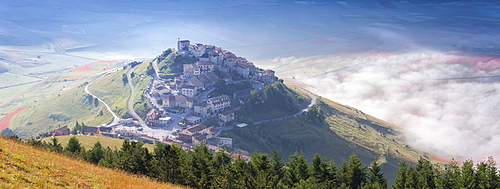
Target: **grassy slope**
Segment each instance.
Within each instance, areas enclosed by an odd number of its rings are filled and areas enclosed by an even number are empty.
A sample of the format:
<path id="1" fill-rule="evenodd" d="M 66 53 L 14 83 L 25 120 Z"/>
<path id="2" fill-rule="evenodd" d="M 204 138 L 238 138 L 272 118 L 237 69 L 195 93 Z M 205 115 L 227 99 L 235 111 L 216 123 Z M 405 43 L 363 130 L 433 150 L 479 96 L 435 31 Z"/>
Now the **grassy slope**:
<path id="1" fill-rule="evenodd" d="M 73 127 L 76 121 L 83 122 L 88 126 L 97 126 L 108 123 L 112 119 L 111 115 L 102 104 L 96 107 L 85 102 L 86 93 L 84 91 L 84 85 L 80 85 L 85 81 L 91 81 L 94 79 L 91 78 L 79 81 L 80 82 L 77 86 L 76 82 L 61 82 L 47 81 L 38 83 L 38 85 L 47 85 L 36 92 L 37 94 L 44 93 L 48 94 L 42 98 L 34 99 L 32 104 L 28 104 L 27 109 L 14 117 L 9 128 L 13 129 L 16 134 L 22 138 L 27 138 L 38 135 L 39 133 L 46 132 L 63 125 L 67 125 Z M 128 84 L 123 85 L 122 78 L 122 74 L 127 73 L 130 67 L 126 70 L 119 70 L 95 81 L 90 85 L 89 90 L 109 104 L 111 108 L 123 118 L 130 117 L 128 114 L 127 103 L 131 93 Z M 140 65 L 136 66 L 134 71 L 136 76 L 133 80 L 136 90 L 136 95 L 134 99 L 136 111 L 145 115 L 149 110 L 149 105 L 145 110 L 144 106 L 145 100 L 141 99 L 142 93 L 142 89 L 146 88 L 151 76 L 140 78 L 139 75 L 145 73 L 148 61 Z M 59 114 L 65 116 L 66 120 L 55 120 L 48 117 L 52 114 Z M 2 117 L 15 110 L 14 108 L 10 108 Z M 100 111 L 104 112 L 102 116 L 98 116 Z M 26 92 L 26 98 L 30 98 Z"/>
<path id="2" fill-rule="evenodd" d="M 149 64 L 150 64 L 151 60 L 147 60 L 149 61 L 145 61 L 141 64 L 135 67 L 134 72 L 136 76 L 132 79 L 133 83 L 135 87 L 136 93 L 133 100 L 134 104 L 134 109 L 137 113 L 139 116 L 144 117 L 148 113 L 151 108 L 147 103 L 145 98 L 143 98 L 143 90 L 147 88 L 150 81 L 152 79 L 151 76 L 146 75 L 146 71 Z M 143 77 L 138 77 L 143 73 Z M 146 104 L 146 109 L 144 105 L 144 104 Z"/>
<path id="3" fill-rule="evenodd" d="M 121 69 L 93 82 L 89 87 L 89 91 L 103 100 L 104 100 L 119 117 L 131 117 L 126 113 L 128 112 L 127 105 L 128 100 L 131 94 L 130 88 L 128 84 L 122 82 L 123 74 L 125 74 L 129 71 L 130 67 L 127 67 L 126 71 Z"/>
<path id="4" fill-rule="evenodd" d="M 96 142 L 100 142 L 104 148 L 109 147 L 112 149 L 120 149 L 122 146 L 124 140 L 113 138 L 102 136 L 95 136 L 79 135 L 74 136 L 79 140 L 80 144 L 86 149 L 88 150 L 92 148 Z M 62 146 L 66 146 L 69 140 L 72 136 L 66 135 L 68 136 L 57 136 L 57 138 L 61 144 Z M 154 145 L 145 143 L 144 145 L 151 153 L 154 149 Z M 51 138 L 47 137 L 48 138 L 43 138 L 42 141 L 49 142 L 50 142 Z"/>
<path id="5" fill-rule="evenodd" d="M 147 178 L 128 174 L 115 170 L 108 169 L 95 165 L 70 158 L 59 154 L 48 152 L 42 149 L 35 148 L 19 142 L 13 141 L 0 137 L 0 171 L 0 188 L 182 188 L 182 187 L 166 183 L 161 183 L 155 182 Z"/>
<path id="6" fill-rule="evenodd" d="M 106 109 L 104 105 L 100 104 L 97 107 L 93 105 L 88 104 L 85 100 L 86 93 L 84 93 L 84 86 L 82 85 L 61 91 L 57 94 L 51 95 L 40 101 L 35 105 L 27 107 L 27 109 L 18 114 L 11 122 L 11 127 L 17 135 L 23 138 L 27 138 L 38 135 L 38 133 L 45 132 L 58 127 L 60 125 L 66 125 L 73 127 L 76 121 L 83 122 L 89 126 L 97 126 L 111 121 L 112 117 Z M 52 114 L 58 114 L 67 119 L 56 120 L 48 117 Z M 103 111 L 103 115 L 99 116 L 99 111 Z"/>
<path id="7" fill-rule="evenodd" d="M 415 162 L 421 155 L 408 147 L 401 134 L 394 126 L 373 117 L 365 114 L 360 111 L 350 107 L 341 105 L 332 101 L 319 97 L 316 105 L 321 107 L 327 117 L 324 123 L 316 124 L 311 121 L 304 114 L 298 117 L 285 120 L 272 122 L 244 128 L 237 128 L 224 132 L 222 136 L 227 136 L 233 138 L 234 146 L 251 152 L 256 151 L 268 153 L 273 149 L 279 150 L 283 156 L 287 156 L 296 151 L 303 152 L 306 158 L 311 159 L 314 154 L 318 153 L 322 156 L 326 156 L 333 159 L 339 164 L 347 159 L 352 153 L 356 153 L 361 160 L 366 164 L 376 160 L 381 163 L 384 163 L 383 168 L 389 178 L 395 178 L 399 161 L 403 160 Z"/>

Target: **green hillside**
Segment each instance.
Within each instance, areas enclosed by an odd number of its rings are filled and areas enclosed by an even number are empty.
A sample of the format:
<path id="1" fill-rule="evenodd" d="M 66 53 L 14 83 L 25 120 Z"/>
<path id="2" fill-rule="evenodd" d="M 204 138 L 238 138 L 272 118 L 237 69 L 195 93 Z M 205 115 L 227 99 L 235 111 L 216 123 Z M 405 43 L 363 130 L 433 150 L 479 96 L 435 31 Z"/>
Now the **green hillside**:
<path id="1" fill-rule="evenodd" d="M 346 160 L 353 153 L 357 154 L 360 159 L 364 162 L 378 161 L 379 163 L 383 163 L 383 167 L 389 178 L 393 178 L 396 174 L 399 161 L 404 160 L 412 162 L 416 162 L 419 158 L 420 154 L 408 147 L 408 146 L 400 132 L 393 126 L 353 108 L 341 105 L 332 101 L 320 97 L 312 109 L 319 110 L 324 117 L 315 115 L 311 117 L 311 113 L 301 115 L 297 117 L 293 118 L 270 122 L 265 122 L 261 124 L 242 128 L 237 128 L 223 132 L 222 136 L 233 138 L 235 148 L 243 149 L 250 152 L 257 151 L 265 153 L 270 153 L 274 148 L 282 153 L 282 155 L 287 155 L 296 151 L 303 152 L 306 159 L 311 159 L 316 153 L 331 158 L 339 163 Z M 264 110 L 259 110 L 263 113 L 267 112 Z"/>
<path id="2" fill-rule="evenodd" d="M 73 126 L 76 121 L 82 122 L 90 126 L 97 126 L 111 121 L 112 117 L 105 107 L 102 103 L 95 104 L 94 100 L 89 100 L 88 95 L 84 91 L 84 84 L 58 92 L 59 94 L 52 95 L 41 101 L 38 101 L 36 105 L 30 106 L 15 116 L 11 121 L 10 127 L 20 138 L 28 138 L 61 126 L 66 125 Z"/>
<path id="3" fill-rule="evenodd" d="M 134 108 L 140 116 L 144 116 L 150 109 L 142 95 L 142 90 L 146 88 L 151 78 L 145 74 L 149 61 L 134 67 L 126 66 L 126 70 L 121 69 L 111 73 L 101 78 L 98 75 L 81 81 L 81 83 L 77 85 L 64 82 L 57 82 L 50 80 L 44 81 L 39 85 L 58 86 L 61 90 L 55 91 L 39 100 L 36 100 L 23 111 L 16 115 L 10 122 L 10 127 L 20 138 L 28 138 L 64 125 L 73 126 L 76 121 L 83 123 L 89 126 L 97 126 L 108 123 L 112 120 L 112 116 L 107 110 L 105 106 L 100 102 L 96 104 L 96 99 L 90 97 L 85 91 L 85 87 L 89 82 L 93 82 L 88 88 L 90 92 L 102 99 L 108 104 L 117 115 L 123 118 L 131 117 L 128 114 L 127 103 L 131 94 L 130 88 L 123 75 L 132 69 L 134 74 L 132 81 L 135 85 L 136 93 L 134 100 Z M 38 91 L 47 93 L 47 89 Z M 45 87 L 52 89 L 53 87 Z"/>

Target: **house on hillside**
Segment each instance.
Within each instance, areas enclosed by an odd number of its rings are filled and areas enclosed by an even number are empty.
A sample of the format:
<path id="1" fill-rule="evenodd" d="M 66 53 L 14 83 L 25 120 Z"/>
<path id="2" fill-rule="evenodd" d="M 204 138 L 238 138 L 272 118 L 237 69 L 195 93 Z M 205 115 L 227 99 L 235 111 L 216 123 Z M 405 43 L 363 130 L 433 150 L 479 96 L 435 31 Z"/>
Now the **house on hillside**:
<path id="1" fill-rule="evenodd" d="M 215 66 L 214 63 L 207 61 L 198 61 L 195 63 L 196 67 L 198 67 L 202 73 L 206 72 L 210 72 L 215 70 Z"/>
<path id="2" fill-rule="evenodd" d="M 201 123 L 202 119 L 201 117 L 194 116 L 190 115 L 192 116 L 189 116 L 185 118 L 189 123 L 193 124 L 197 124 Z"/>
<path id="3" fill-rule="evenodd" d="M 240 159 L 242 159 L 246 161 L 247 163 L 251 161 L 252 159 L 252 157 L 250 156 L 239 154 L 232 154 L 231 157 L 233 161 Z"/>
<path id="4" fill-rule="evenodd" d="M 264 89 L 265 84 L 263 82 L 255 80 L 251 80 L 252 88 L 256 90 L 261 91 Z"/>
<path id="5" fill-rule="evenodd" d="M 190 44 L 190 41 L 188 40 L 182 40 L 178 39 L 177 45 L 177 49 L 179 53 L 182 52 L 188 51 L 188 48 Z"/>
<path id="6" fill-rule="evenodd" d="M 225 146 L 229 149 L 233 148 L 232 147 L 232 138 L 215 137 L 205 140 L 207 141 L 205 142 L 210 145 L 219 146 Z"/>
<path id="7" fill-rule="evenodd" d="M 229 110 L 228 110 L 221 112 L 218 114 L 218 118 L 220 122 L 226 123 L 230 122 L 234 120 L 234 112 Z"/>
<path id="8" fill-rule="evenodd" d="M 181 93 L 186 96 L 192 98 L 197 94 L 197 91 L 196 91 L 194 86 L 192 85 L 182 85 L 181 89 Z"/>
<path id="9" fill-rule="evenodd" d="M 112 132 L 112 128 L 110 127 L 85 127 L 84 132 L 85 134 L 96 135 L 101 135 L 103 133 L 108 133 Z"/>
<path id="10" fill-rule="evenodd" d="M 175 95 L 176 106 L 179 107 L 185 108 L 189 108 L 189 109 L 193 108 L 193 103 L 194 103 L 193 99 L 180 95 Z"/>
<path id="11" fill-rule="evenodd" d="M 195 133 L 192 137 L 192 143 L 197 146 L 199 145 L 206 144 L 207 136 L 205 135 L 203 135 L 199 133 Z"/>
<path id="12" fill-rule="evenodd" d="M 191 78 L 188 82 L 189 85 L 193 85 L 194 86 L 196 91 L 200 91 L 200 90 L 205 88 L 205 87 L 204 83 L 199 80 L 200 79 L 193 77 L 195 78 Z"/>
<path id="13" fill-rule="evenodd" d="M 230 106 L 230 100 L 229 96 L 225 95 L 220 95 L 222 96 L 219 96 L 207 99 L 207 103 L 209 106 L 211 111 L 215 113 L 220 111 Z"/>
<path id="14" fill-rule="evenodd" d="M 194 106 L 194 114 L 199 116 L 203 116 L 204 117 L 209 115 L 209 110 L 210 110 L 208 105 L 209 104 L 201 102 L 203 103 L 195 103 Z"/>
<path id="15" fill-rule="evenodd" d="M 51 134 L 51 136 L 59 136 L 68 135 L 70 134 L 70 130 L 67 126 L 63 126 L 55 129 L 54 130 Z"/>
<path id="16" fill-rule="evenodd" d="M 207 133 L 206 129 L 207 127 L 203 124 L 198 124 L 191 127 L 181 130 L 178 134 L 178 139 L 187 142 L 193 142 L 193 136 L 196 134 L 205 134 Z"/>
<path id="17" fill-rule="evenodd" d="M 162 103 L 163 107 L 168 107 L 166 108 L 175 107 L 176 105 L 176 99 L 174 95 L 163 95 L 162 98 Z"/>
<path id="18" fill-rule="evenodd" d="M 183 76 L 186 78 L 190 78 L 194 76 L 195 69 L 195 65 L 193 64 L 183 64 Z"/>

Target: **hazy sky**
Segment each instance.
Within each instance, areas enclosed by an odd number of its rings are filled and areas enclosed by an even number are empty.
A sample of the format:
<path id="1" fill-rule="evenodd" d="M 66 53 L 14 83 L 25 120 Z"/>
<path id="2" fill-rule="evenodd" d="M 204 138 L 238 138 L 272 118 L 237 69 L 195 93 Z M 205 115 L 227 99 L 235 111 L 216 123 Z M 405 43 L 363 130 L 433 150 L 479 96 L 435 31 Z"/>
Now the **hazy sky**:
<path id="1" fill-rule="evenodd" d="M 188 39 L 195 42 L 220 46 L 254 62 L 259 66 L 277 69 L 279 77 L 292 78 L 310 85 L 310 89 L 326 97 L 354 107 L 405 128 L 407 139 L 414 147 L 456 157 L 481 157 L 489 155 L 500 156 L 500 146 L 496 145 L 500 139 L 499 117 L 500 97 L 498 78 L 500 61 L 496 58 L 500 49 L 500 5 L 492 2 L 479 2 L 427 1 L 365 1 L 360 0 L 346 1 L 281 1 L 277 0 L 245 1 L 220 0 L 206 1 L 145 0 L 113 1 L 109 0 L 79 1 L 56 0 L 52 1 L 0 0 L 0 72 L 7 70 L 18 73 L 29 70 L 28 66 L 42 65 L 34 69 L 52 69 L 77 66 L 100 60 L 153 57 L 169 47 L 175 47 L 177 38 Z M 35 65 L 30 62 L 42 55 Z"/>

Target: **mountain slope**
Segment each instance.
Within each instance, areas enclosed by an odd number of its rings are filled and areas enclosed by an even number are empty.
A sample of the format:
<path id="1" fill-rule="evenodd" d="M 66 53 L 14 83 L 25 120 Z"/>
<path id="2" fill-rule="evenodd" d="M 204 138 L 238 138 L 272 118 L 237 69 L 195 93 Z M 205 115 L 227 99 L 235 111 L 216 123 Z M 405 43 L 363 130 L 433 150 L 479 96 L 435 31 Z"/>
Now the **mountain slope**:
<path id="1" fill-rule="evenodd" d="M 321 110 L 325 118 L 321 121 L 316 121 L 311 119 L 307 114 L 303 114 L 294 118 L 271 122 L 267 122 L 257 125 L 225 131 L 222 136 L 230 137 L 234 139 L 234 147 L 252 152 L 256 151 L 268 153 L 275 149 L 279 150 L 284 158 L 296 151 L 303 152 L 306 159 L 311 159 L 316 153 L 333 159 L 338 164 L 346 160 L 353 152 L 366 164 L 375 161 L 383 164 L 384 171 L 389 178 L 395 178 L 399 161 L 403 160 L 412 162 L 416 162 L 421 155 L 409 147 L 401 134 L 395 126 L 373 117 L 353 108 L 339 104 L 330 100 L 319 97 L 316 103 L 313 107 Z"/>
<path id="2" fill-rule="evenodd" d="M 67 157 L 63 155 L 49 152 L 42 149 L 35 148 L 19 142 L 0 137 L 0 172 L 0 188 L 182 188 L 182 187 L 166 183 L 161 183 L 155 182 L 145 177 L 141 177 L 128 174 L 115 170 L 108 169 Z"/>

